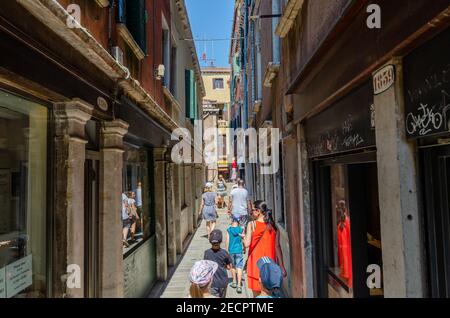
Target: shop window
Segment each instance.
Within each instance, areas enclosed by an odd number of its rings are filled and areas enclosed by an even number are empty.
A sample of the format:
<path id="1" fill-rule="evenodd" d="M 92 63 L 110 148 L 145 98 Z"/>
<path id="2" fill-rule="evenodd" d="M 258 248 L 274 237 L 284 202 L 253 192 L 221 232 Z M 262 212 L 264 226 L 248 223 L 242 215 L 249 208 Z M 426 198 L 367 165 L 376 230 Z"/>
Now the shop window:
<path id="1" fill-rule="evenodd" d="M 150 158 L 151 154 L 149 150 L 126 145 L 124 155 L 123 180 L 122 207 L 121 213 L 123 225 L 123 252 L 126 254 L 131 251 L 141 243 L 149 238 L 155 233 L 154 228 L 155 221 L 154 212 L 152 172 L 152 167 Z"/>
<path id="2" fill-rule="evenodd" d="M 351 289 L 352 287 L 352 261 L 350 217 L 348 194 L 348 181 L 347 170 L 344 165 L 335 165 L 330 168 L 331 176 L 331 205 L 332 209 L 331 213 L 332 235 L 332 258 L 329 262 L 329 270 L 337 276 Z"/>
<path id="3" fill-rule="evenodd" d="M 46 203 L 47 191 L 47 109 L 41 106 L 4 92 L 0 92 L 0 298 L 11 297 L 46 297 L 46 217 L 47 207 Z"/>
<path id="4" fill-rule="evenodd" d="M 380 212 L 378 198 L 377 166 L 370 155 L 365 157 L 361 156 L 352 160 L 368 161 L 363 163 L 332 163 L 328 161 L 321 169 L 319 186 L 317 190 L 318 201 L 315 202 L 321 211 L 321 218 L 318 225 L 321 229 L 321 237 L 317 237 L 317 242 L 325 239 L 321 252 L 325 258 L 323 266 L 326 270 L 325 286 L 321 286 L 322 292 L 331 297 L 353 297 L 357 298 L 374 297 L 384 297 L 383 284 L 381 276 L 381 286 L 368 287 L 367 282 L 369 265 L 383 268 L 380 223 Z"/>

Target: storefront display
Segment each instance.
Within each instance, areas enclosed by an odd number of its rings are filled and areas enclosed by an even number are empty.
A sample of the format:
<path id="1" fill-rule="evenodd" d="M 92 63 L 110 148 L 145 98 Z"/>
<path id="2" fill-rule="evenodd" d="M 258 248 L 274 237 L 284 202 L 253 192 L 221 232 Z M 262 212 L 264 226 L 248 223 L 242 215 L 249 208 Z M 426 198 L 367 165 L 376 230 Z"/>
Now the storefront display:
<path id="1" fill-rule="evenodd" d="M 136 148 L 131 145 L 126 145 L 124 155 L 123 182 L 122 207 L 123 232 L 124 254 L 131 250 L 140 243 L 148 239 L 154 232 L 154 217 L 152 213 L 150 192 L 149 163 L 149 150 L 144 148 Z"/>
<path id="2" fill-rule="evenodd" d="M 406 121 L 405 120 L 407 138 L 417 140 L 420 150 L 420 170 L 422 181 L 423 206 L 425 223 L 425 234 L 427 239 L 428 283 L 429 296 L 450 298 L 450 261 L 448 257 L 450 253 L 450 240 L 448 234 L 450 230 L 450 223 L 449 219 L 450 211 L 450 136 L 449 132 L 450 104 L 450 48 L 448 44 L 450 40 L 450 28 L 443 32 L 406 56 L 404 60 L 404 70 L 405 84 L 404 88 Z"/>
<path id="3" fill-rule="evenodd" d="M 383 296 L 382 289 L 369 289 L 366 283 L 368 265 L 378 265 L 382 269 L 380 218 L 380 212 L 378 202 L 378 184 L 375 143 L 375 129 L 373 101 L 373 89 L 368 81 L 323 112 L 308 120 L 306 126 L 306 135 L 308 152 L 314 168 L 315 202 L 315 212 L 317 261 L 320 265 L 317 274 L 319 297 L 343 298 Z"/>
<path id="4" fill-rule="evenodd" d="M 46 249 L 47 177 L 47 108 L 0 90 L 0 297 L 46 297 Z"/>

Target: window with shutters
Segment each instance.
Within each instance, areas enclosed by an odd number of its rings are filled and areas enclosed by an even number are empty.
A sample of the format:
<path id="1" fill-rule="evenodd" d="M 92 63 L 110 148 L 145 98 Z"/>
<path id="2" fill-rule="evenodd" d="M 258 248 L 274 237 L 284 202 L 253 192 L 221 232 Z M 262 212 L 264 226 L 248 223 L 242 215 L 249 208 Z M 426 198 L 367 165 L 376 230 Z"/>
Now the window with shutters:
<path id="1" fill-rule="evenodd" d="M 185 70 L 185 83 L 186 99 L 185 97 L 186 103 L 186 117 L 191 119 L 191 121 L 193 121 L 198 118 L 197 105 L 198 107 L 197 96 L 197 89 L 195 79 L 195 74 L 193 70 Z"/>
<path id="2" fill-rule="evenodd" d="M 213 79 L 213 89 L 224 89 L 224 79 L 222 78 L 217 78 Z"/>
<path id="3" fill-rule="evenodd" d="M 145 3 L 146 5 L 146 0 L 117 0 L 117 22 L 126 25 L 127 28 L 135 41 L 145 54 L 147 54 L 146 31 L 146 26 L 148 18 Z"/>

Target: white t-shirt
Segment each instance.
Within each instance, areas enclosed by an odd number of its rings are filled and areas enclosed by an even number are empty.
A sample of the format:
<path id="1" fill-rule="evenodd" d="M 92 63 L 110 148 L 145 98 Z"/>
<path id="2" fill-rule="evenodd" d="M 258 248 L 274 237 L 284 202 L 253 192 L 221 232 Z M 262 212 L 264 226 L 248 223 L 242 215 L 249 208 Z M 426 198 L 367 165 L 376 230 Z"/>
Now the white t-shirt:
<path id="1" fill-rule="evenodd" d="M 232 214 L 239 215 L 247 215 L 248 213 L 247 206 L 248 208 L 248 192 L 246 189 L 242 188 L 236 188 L 231 191 L 230 195 L 232 198 Z"/>
<path id="2" fill-rule="evenodd" d="M 129 202 L 128 201 L 128 198 L 123 192 L 122 195 L 122 220 L 127 220 L 129 218 L 126 206 L 125 207 L 125 203 Z"/>

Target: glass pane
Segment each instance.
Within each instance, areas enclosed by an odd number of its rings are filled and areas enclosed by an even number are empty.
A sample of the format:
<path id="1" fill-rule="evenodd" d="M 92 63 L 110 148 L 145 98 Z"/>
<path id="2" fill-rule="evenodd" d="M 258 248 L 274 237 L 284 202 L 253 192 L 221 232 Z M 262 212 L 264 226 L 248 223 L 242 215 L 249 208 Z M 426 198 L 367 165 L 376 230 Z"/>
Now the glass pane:
<path id="1" fill-rule="evenodd" d="M 150 185 L 148 159 L 148 151 L 142 148 L 138 148 L 126 145 L 124 156 L 124 184 L 122 196 L 122 211 L 121 211 L 123 226 L 122 236 L 124 248 L 123 251 L 125 253 L 131 250 L 144 240 L 148 238 L 152 235 L 151 224 L 151 210 L 150 193 L 149 189 Z"/>
<path id="2" fill-rule="evenodd" d="M 333 240 L 333 259 L 330 263 L 330 270 L 336 275 L 350 288 L 352 288 L 352 259 L 351 242 L 350 219 L 350 214 L 348 200 L 348 180 L 347 169 L 345 165 L 336 165 L 331 167 L 331 196 L 333 212 L 332 210 Z"/>
<path id="3" fill-rule="evenodd" d="M 0 91 L 0 297 L 45 297 L 46 293 L 46 212 L 47 122 L 47 109 L 43 107 L 7 93 Z"/>

